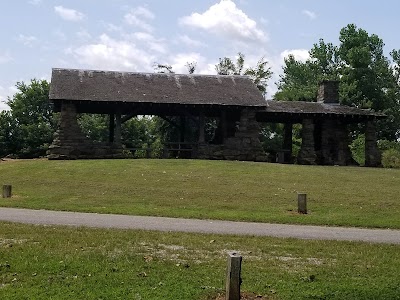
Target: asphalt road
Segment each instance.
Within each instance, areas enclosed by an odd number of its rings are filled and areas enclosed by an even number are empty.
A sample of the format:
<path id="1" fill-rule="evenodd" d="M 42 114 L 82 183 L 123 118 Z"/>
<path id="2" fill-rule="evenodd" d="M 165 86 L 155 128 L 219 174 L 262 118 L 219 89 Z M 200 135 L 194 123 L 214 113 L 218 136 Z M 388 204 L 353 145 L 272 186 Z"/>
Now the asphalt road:
<path id="1" fill-rule="evenodd" d="M 380 229 L 371 229 L 317 226 L 277 224 L 208 220 L 186 219 L 158 217 L 134 216 L 106 214 L 84 213 L 53 211 L 7 208 L 0 208 L 0 221 L 6 221 L 30 224 L 53 225 L 80 226 L 100 228 L 131 229 L 163 231 L 188 232 L 197 233 L 239 235 L 265 236 L 289 238 L 326 240 L 359 241 L 374 243 L 400 244 L 400 230 Z"/>

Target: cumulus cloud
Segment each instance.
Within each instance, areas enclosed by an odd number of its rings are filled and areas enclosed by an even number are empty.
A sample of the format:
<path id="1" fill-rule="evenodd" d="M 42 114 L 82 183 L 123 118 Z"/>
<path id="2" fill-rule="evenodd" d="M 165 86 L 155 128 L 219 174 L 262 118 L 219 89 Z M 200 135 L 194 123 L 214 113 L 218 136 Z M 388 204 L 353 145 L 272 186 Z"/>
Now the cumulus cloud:
<path id="1" fill-rule="evenodd" d="M 187 74 L 188 72 L 186 65 L 188 63 L 196 62 L 196 69 L 195 73 L 199 74 L 197 73 L 203 72 L 204 74 L 204 70 L 207 66 L 207 62 L 205 57 L 200 54 L 200 53 L 191 52 L 189 53 L 179 53 L 175 55 L 171 55 L 168 59 L 168 60 L 171 65 L 174 72 L 180 74 Z M 207 74 L 209 74 L 208 71 Z"/>
<path id="2" fill-rule="evenodd" d="M 8 97 L 12 97 L 18 91 L 15 86 L 11 86 L 7 88 L 0 86 L 0 111 L 5 110 L 9 110 L 10 108 L 5 102 L 7 101 Z"/>
<path id="3" fill-rule="evenodd" d="M 39 40 L 34 36 L 28 36 L 21 34 L 20 33 L 16 39 L 16 40 L 26 46 L 31 47 L 32 47 L 35 42 Z"/>
<path id="4" fill-rule="evenodd" d="M 293 55 L 297 61 L 298 60 L 304 62 L 308 59 L 310 58 L 309 51 L 310 50 L 304 49 L 292 49 L 290 50 L 286 50 L 281 53 L 281 61 L 282 61 L 290 55 Z"/>
<path id="5" fill-rule="evenodd" d="M 148 32 L 152 32 L 153 31 L 153 27 L 149 24 L 148 25 L 148 21 L 152 20 L 156 17 L 155 16 L 152 12 L 144 7 L 139 7 L 133 9 L 127 14 L 124 17 L 125 22 L 130 25 L 135 26 L 139 28 Z"/>
<path id="6" fill-rule="evenodd" d="M 302 13 L 303 14 L 309 18 L 311 20 L 317 19 L 316 18 L 317 16 L 315 12 L 308 10 L 303 10 Z"/>
<path id="7" fill-rule="evenodd" d="M 65 8 L 62 6 L 55 6 L 54 9 L 55 12 L 63 19 L 67 21 L 77 22 L 81 21 L 85 18 L 85 14 L 73 9 Z"/>
<path id="8" fill-rule="evenodd" d="M 167 52 L 167 46 L 164 39 L 158 39 L 156 38 L 152 35 L 148 33 L 144 32 L 137 32 L 130 35 L 125 36 L 126 38 L 130 40 L 134 43 L 140 44 L 143 47 L 147 49 L 147 51 L 151 51 L 156 52 L 163 54 Z"/>
<path id="9" fill-rule="evenodd" d="M 155 61 L 157 61 L 156 56 L 146 49 L 144 50 L 139 48 L 134 42 L 126 40 L 117 40 L 110 37 L 106 34 L 102 34 L 99 39 L 98 43 L 85 45 L 75 49 L 68 49 L 66 53 L 73 55 L 77 61 L 81 64 L 97 69 L 123 70 L 128 71 L 152 71 L 152 66 Z"/>
<path id="10" fill-rule="evenodd" d="M 263 42 L 267 41 L 267 35 L 262 30 L 258 28 L 257 23 L 246 15 L 242 10 L 240 10 L 232 0 L 221 0 L 220 2 L 212 6 L 202 14 L 198 13 L 194 13 L 189 16 L 185 16 L 179 20 L 180 25 L 201 29 L 218 35 L 246 42 L 250 41 L 255 42 Z"/>

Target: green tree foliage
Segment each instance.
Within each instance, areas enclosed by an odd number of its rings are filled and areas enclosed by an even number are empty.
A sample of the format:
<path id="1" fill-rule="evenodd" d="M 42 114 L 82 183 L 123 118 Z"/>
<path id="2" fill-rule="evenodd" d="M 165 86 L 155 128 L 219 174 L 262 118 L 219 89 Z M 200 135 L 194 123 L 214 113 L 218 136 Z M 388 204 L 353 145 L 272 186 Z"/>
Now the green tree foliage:
<path id="1" fill-rule="evenodd" d="M 278 91 L 275 96 L 276 100 L 315 101 L 319 82 L 326 79 L 333 79 L 340 80 L 340 103 L 361 108 L 370 108 L 377 111 L 382 111 L 390 117 L 386 120 L 380 121 L 378 125 L 379 138 L 395 139 L 399 137 L 400 113 L 399 94 L 399 73 L 398 63 L 400 59 L 400 53 L 394 50 L 391 54 L 395 67 L 391 66 L 391 61 L 385 56 L 383 51 L 384 43 L 377 35 L 369 33 L 351 23 L 341 30 L 339 36 L 339 46 L 335 46 L 331 43 L 327 43 L 321 39 L 309 52 L 310 58 L 304 62 L 296 60 L 293 56 L 289 56 L 285 61 L 282 74 L 278 86 Z"/>
<path id="2" fill-rule="evenodd" d="M 24 158 L 35 157 L 45 155 L 47 149 L 52 140 L 56 125 L 56 120 L 53 115 L 53 110 L 48 98 L 49 88 L 49 83 L 45 80 L 40 80 L 32 79 L 29 85 L 19 81 L 16 85 L 18 92 L 6 102 L 10 108 L 10 112 L 2 112 L 0 116 L 0 142 L 2 146 L 1 155 L 11 154 Z"/>
<path id="3" fill-rule="evenodd" d="M 107 142 L 109 139 L 109 115 L 89 114 L 81 114 L 78 118 L 78 123 L 82 131 L 85 135 L 87 137 L 93 141 L 100 142 Z"/>
<path id="4" fill-rule="evenodd" d="M 271 69 L 268 65 L 268 61 L 263 58 L 260 59 L 255 67 L 244 68 L 245 60 L 245 55 L 239 52 L 235 62 L 233 59 L 226 57 L 219 59 L 219 63 L 215 67 L 217 74 L 222 75 L 246 75 L 250 77 L 260 90 L 265 96 L 268 82 L 272 75 Z"/>

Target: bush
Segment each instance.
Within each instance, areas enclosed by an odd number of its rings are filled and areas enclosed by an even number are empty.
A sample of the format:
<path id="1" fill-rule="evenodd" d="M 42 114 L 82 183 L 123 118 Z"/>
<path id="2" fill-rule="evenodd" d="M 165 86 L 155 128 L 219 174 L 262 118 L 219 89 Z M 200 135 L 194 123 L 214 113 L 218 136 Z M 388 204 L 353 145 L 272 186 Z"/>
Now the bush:
<path id="1" fill-rule="evenodd" d="M 349 146 L 352 153 L 352 156 L 355 161 L 361 166 L 363 166 L 365 163 L 365 135 L 363 134 L 361 134 L 357 136 Z"/>
<path id="2" fill-rule="evenodd" d="M 400 168 L 400 151 L 392 148 L 392 149 L 385 150 L 382 155 L 382 165 L 386 168 Z"/>

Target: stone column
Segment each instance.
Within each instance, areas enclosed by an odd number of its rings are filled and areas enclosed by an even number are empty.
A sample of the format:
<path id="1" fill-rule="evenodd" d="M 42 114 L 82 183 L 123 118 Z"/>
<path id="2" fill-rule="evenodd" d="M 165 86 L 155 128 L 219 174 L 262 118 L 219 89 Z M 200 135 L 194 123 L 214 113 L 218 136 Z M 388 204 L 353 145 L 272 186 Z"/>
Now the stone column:
<path id="1" fill-rule="evenodd" d="M 373 121 L 369 121 L 366 123 L 365 132 L 365 166 L 370 167 L 376 167 L 381 166 L 381 154 L 377 146 L 377 141 L 376 130 L 375 125 Z"/>
<path id="2" fill-rule="evenodd" d="M 303 128 L 302 129 L 302 143 L 300 151 L 298 157 L 298 162 L 299 164 L 310 165 L 315 165 L 316 163 L 316 157 L 314 141 L 314 121 L 311 119 L 304 119 L 302 123 Z"/>
<path id="3" fill-rule="evenodd" d="M 59 128 L 54 135 L 53 143 L 50 146 L 48 152 L 48 159 L 74 159 L 78 158 L 80 154 L 87 146 L 86 142 L 86 138 L 83 134 L 81 130 L 77 121 L 77 113 L 75 104 L 71 103 L 67 103 L 63 102 L 61 108 L 59 123 Z"/>

